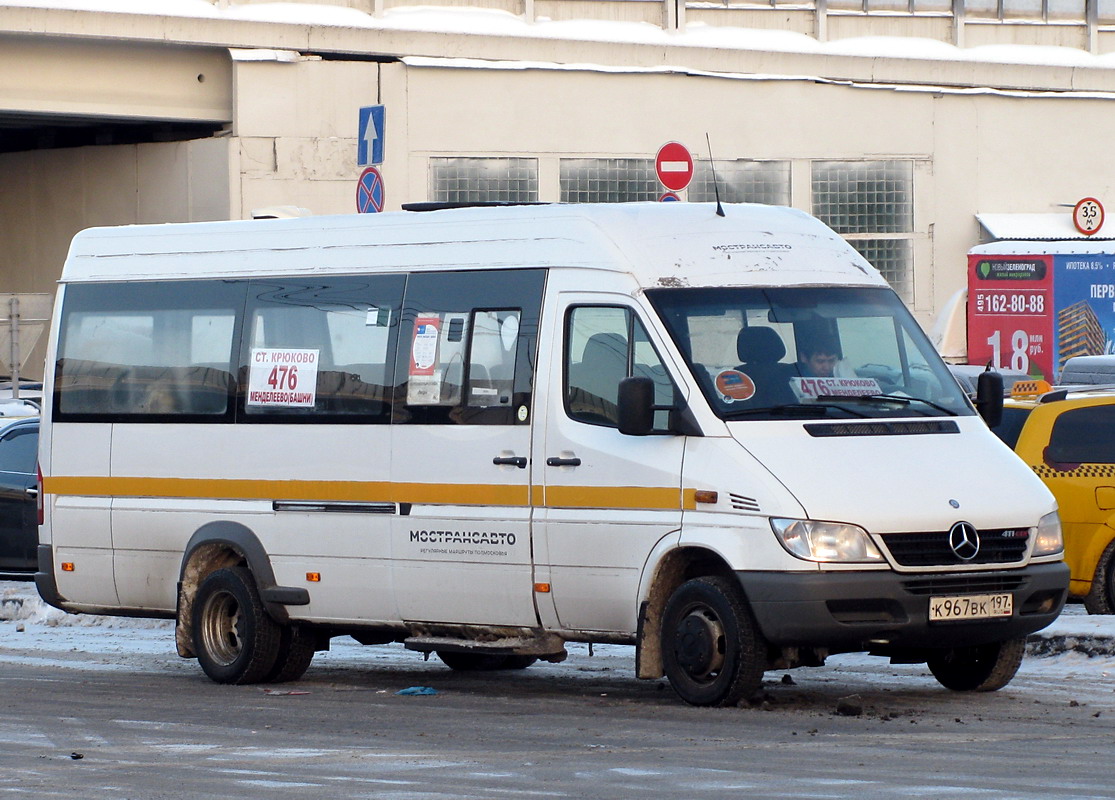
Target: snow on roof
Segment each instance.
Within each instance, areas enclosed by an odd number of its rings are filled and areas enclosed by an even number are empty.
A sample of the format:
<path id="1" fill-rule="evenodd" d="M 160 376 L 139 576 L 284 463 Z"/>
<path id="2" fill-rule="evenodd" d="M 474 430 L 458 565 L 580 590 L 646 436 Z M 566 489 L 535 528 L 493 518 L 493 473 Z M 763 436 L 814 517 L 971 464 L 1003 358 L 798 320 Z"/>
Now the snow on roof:
<path id="1" fill-rule="evenodd" d="M 1095 235 L 1087 236 L 1079 232 L 1073 224 L 1071 210 L 1067 209 L 1058 213 L 989 213 L 977 214 L 977 219 L 989 238 L 997 240 L 1017 240 L 1042 241 L 1079 240 L 1083 241 L 1115 238 L 1115 222 L 1105 224 Z"/>
<path id="2" fill-rule="evenodd" d="M 993 45 L 962 49 L 935 39 L 911 37 L 858 37 L 822 42 L 808 35 L 782 30 L 745 28 L 690 22 L 683 31 L 673 32 L 651 23 L 596 20 L 553 20 L 538 16 L 532 23 L 517 15 L 497 9 L 458 7 L 409 6 L 386 9 L 380 16 L 339 5 L 286 2 L 216 5 L 208 0 L 160 0 L 157 9 L 159 16 L 382 30 L 453 33 L 533 38 L 664 45 L 672 49 L 703 48 L 934 61 L 952 61 L 1109 69 L 1115 67 L 1115 53 L 1096 55 L 1077 48 L 1028 45 Z M 0 0 L 0 7 L 66 10 L 145 15 L 154 14 L 150 0 Z"/>
<path id="3" fill-rule="evenodd" d="M 551 204 L 261 220 L 125 226 L 86 229 L 75 236 L 63 272 L 63 282 L 149 278 L 234 277 L 267 274 L 353 273 L 368 269 L 406 269 L 562 267 L 631 272 L 643 286 L 818 285 L 887 286 L 880 274 L 837 234 L 814 218 L 796 209 L 752 204 L 724 204 L 725 216 L 716 215 L 714 203 L 642 203 L 614 204 Z"/>

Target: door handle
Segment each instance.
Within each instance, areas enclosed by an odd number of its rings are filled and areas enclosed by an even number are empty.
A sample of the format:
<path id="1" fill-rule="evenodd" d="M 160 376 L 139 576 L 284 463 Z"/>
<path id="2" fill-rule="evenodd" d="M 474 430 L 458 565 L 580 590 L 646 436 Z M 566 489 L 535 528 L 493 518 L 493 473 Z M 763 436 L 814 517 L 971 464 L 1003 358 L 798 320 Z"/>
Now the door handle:
<path id="1" fill-rule="evenodd" d="M 26 494 L 31 497 L 38 497 L 39 492 L 37 488 L 33 487 L 29 487 L 24 490 Z"/>
<path id="2" fill-rule="evenodd" d="M 565 458 L 559 457 L 551 457 L 546 460 L 547 466 L 581 466 L 581 459 L 578 457 Z"/>
<path id="3" fill-rule="evenodd" d="M 525 457 L 510 456 L 508 457 L 494 457 L 492 463 L 495 465 L 509 465 L 524 469 L 527 467 L 528 461 Z"/>

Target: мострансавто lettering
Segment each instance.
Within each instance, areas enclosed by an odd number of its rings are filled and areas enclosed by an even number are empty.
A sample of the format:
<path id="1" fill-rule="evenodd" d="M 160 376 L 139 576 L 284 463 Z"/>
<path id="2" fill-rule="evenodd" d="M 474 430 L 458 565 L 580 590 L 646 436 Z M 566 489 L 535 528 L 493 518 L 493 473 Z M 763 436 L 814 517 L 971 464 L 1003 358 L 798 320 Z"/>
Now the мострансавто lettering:
<path id="1" fill-rule="evenodd" d="M 513 533 L 469 531 L 415 530 L 410 530 L 410 542 L 441 544 L 503 545 L 508 546 L 515 546 L 517 536 Z"/>

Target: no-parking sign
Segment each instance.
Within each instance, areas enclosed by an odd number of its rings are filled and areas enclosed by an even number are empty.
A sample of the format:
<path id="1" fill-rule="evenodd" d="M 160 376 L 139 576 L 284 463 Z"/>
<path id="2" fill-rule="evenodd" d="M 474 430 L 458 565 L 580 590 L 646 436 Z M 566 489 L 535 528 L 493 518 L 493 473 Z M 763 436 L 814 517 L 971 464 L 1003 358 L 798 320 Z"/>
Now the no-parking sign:
<path id="1" fill-rule="evenodd" d="M 362 173 L 358 181 L 356 196 L 356 204 L 358 213 L 376 213 L 383 211 L 385 192 L 383 178 L 376 167 L 367 167 Z"/>

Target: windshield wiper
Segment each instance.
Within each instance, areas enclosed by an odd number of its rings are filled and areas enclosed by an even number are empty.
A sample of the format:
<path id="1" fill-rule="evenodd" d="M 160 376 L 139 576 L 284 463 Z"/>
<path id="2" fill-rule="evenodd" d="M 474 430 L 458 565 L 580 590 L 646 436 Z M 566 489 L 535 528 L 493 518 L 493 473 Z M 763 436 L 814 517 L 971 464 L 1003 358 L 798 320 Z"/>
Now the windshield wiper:
<path id="1" fill-rule="evenodd" d="M 774 406 L 741 409 L 737 411 L 728 411 L 723 415 L 727 418 L 768 414 L 782 416 L 825 416 L 828 409 L 838 409 L 854 416 L 866 418 L 870 415 L 855 410 L 846 408 L 836 403 L 816 402 L 812 403 L 782 404 Z"/>
<path id="2" fill-rule="evenodd" d="M 818 400 L 829 401 L 855 401 L 896 403 L 907 406 L 914 402 L 921 403 L 941 412 L 946 415 L 955 416 L 955 411 L 927 399 L 910 396 L 878 393 L 874 394 L 841 396 L 822 395 L 818 396 Z"/>

